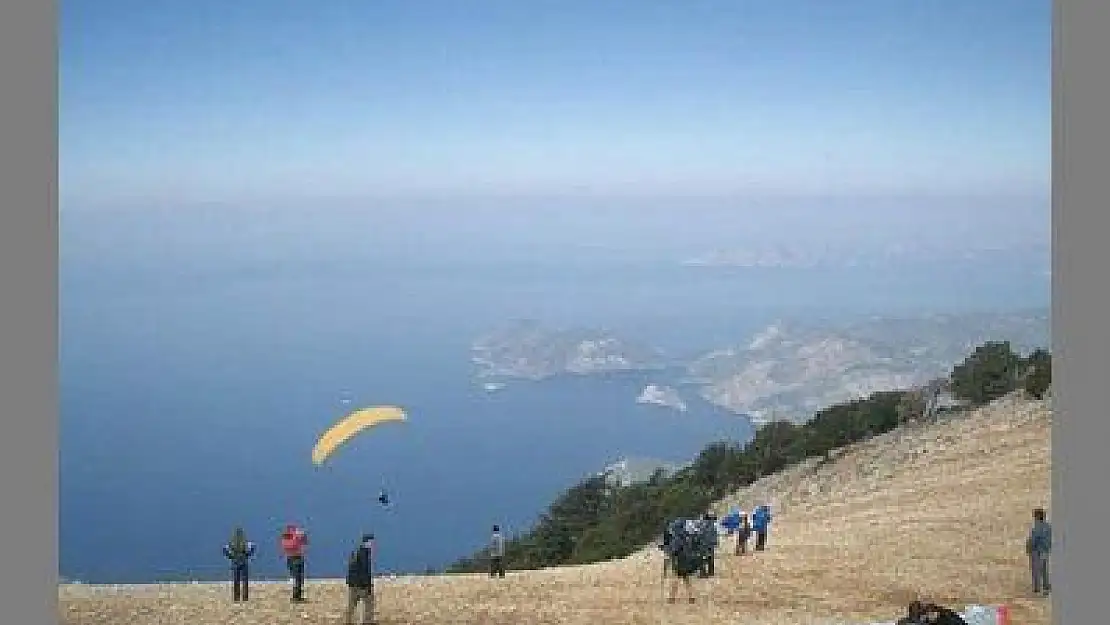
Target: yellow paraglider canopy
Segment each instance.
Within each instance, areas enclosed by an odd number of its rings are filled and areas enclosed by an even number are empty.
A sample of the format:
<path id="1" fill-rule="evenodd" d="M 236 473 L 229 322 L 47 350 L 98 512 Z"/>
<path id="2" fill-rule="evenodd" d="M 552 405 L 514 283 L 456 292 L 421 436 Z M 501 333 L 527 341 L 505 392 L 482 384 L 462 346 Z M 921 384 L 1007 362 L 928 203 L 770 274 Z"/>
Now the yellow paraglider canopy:
<path id="1" fill-rule="evenodd" d="M 406 420 L 406 414 L 401 408 L 394 406 L 377 406 L 356 410 L 350 413 L 334 424 L 319 437 L 312 451 L 312 457 L 313 463 L 319 466 L 341 445 L 365 429 L 387 422 L 402 421 Z"/>

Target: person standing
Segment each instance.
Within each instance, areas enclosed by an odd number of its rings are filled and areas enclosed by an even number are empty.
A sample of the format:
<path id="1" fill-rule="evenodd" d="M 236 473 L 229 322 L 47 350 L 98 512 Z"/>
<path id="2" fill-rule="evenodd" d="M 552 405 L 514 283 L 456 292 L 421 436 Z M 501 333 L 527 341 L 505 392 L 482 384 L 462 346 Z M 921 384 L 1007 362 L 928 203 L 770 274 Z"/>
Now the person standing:
<path id="1" fill-rule="evenodd" d="M 294 524 L 288 524 L 281 536 L 281 548 L 285 557 L 293 588 L 292 597 L 292 602 L 304 602 L 305 560 L 305 552 L 308 545 L 308 539 L 306 531 L 302 528 Z"/>
<path id="2" fill-rule="evenodd" d="M 504 561 L 505 553 L 505 540 L 503 534 L 501 533 L 499 525 L 493 525 L 489 548 L 490 567 L 489 572 L 490 577 L 505 578 L 505 565 Z"/>
<path id="3" fill-rule="evenodd" d="M 762 551 L 765 549 L 767 536 L 772 518 L 770 507 L 764 504 L 757 507 L 752 516 L 752 527 L 756 535 L 755 551 Z"/>
<path id="4" fill-rule="evenodd" d="M 1051 590 L 1049 574 L 1049 558 L 1052 546 L 1052 530 L 1051 525 L 1046 518 L 1046 511 L 1042 508 L 1036 508 L 1033 512 L 1033 523 L 1026 541 L 1026 552 L 1029 557 L 1033 589 L 1033 593 L 1037 595 L 1048 595 Z"/>
<path id="5" fill-rule="evenodd" d="M 671 568 L 673 554 L 672 543 L 685 529 L 686 519 L 674 519 L 667 524 L 664 529 L 659 547 L 665 554 L 663 570 L 662 574 L 665 578 Z"/>
<path id="6" fill-rule="evenodd" d="M 231 539 L 223 548 L 223 554 L 230 561 L 233 574 L 233 602 L 249 601 L 249 562 L 255 551 L 255 545 L 246 538 L 245 532 L 242 527 L 235 527 Z"/>
<path id="7" fill-rule="evenodd" d="M 736 555 L 743 555 L 747 553 L 747 546 L 752 533 L 752 529 L 747 512 L 741 512 L 737 533 L 736 547 L 735 551 Z"/>
<path id="8" fill-rule="evenodd" d="M 687 601 L 691 604 L 696 603 L 691 577 L 699 572 L 703 564 L 703 559 L 699 549 L 697 532 L 699 529 L 696 520 L 678 520 L 673 522 L 664 545 L 664 551 L 667 563 L 664 569 L 664 577 L 669 569 L 674 576 L 666 599 L 668 603 L 675 603 L 680 583 L 686 589 Z"/>
<path id="9" fill-rule="evenodd" d="M 704 578 L 710 578 L 714 576 L 715 572 L 715 560 L 716 550 L 719 543 L 719 535 L 716 517 L 709 512 L 703 516 L 699 525 L 699 543 L 703 559 L 700 572 L 700 576 Z"/>
<path id="10" fill-rule="evenodd" d="M 369 625 L 374 622 L 375 602 L 373 583 L 373 569 L 372 564 L 374 535 L 369 533 L 361 537 L 360 545 L 350 554 L 346 579 L 346 584 L 348 588 L 348 602 L 345 618 L 346 625 L 354 625 L 354 614 L 361 602 L 363 611 L 361 625 Z"/>

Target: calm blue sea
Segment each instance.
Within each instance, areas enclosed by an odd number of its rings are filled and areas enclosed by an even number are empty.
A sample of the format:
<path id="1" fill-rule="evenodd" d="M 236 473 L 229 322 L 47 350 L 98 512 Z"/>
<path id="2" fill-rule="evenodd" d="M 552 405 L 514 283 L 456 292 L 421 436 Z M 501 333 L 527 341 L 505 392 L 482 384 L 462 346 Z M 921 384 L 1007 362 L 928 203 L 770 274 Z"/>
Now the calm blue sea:
<path id="1" fill-rule="evenodd" d="M 1045 304 L 1048 286 L 1030 277 L 1034 266 L 974 271 L 953 265 L 919 273 L 894 269 L 884 272 L 715 271 L 670 267 L 615 266 L 601 270 L 533 265 L 467 266 L 244 263 L 234 266 L 62 265 L 61 279 L 60 575 L 90 582 L 125 582 L 226 575 L 219 548 L 237 522 L 261 545 L 255 575 L 281 575 L 275 533 L 289 520 L 306 524 L 313 539 L 309 575 L 341 575 L 344 555 L 360 532 L 373 529 L 380 538 L 382 568 L 401 572 L 440 567 L 484 543 L 491 523 L 522 531 L 565 487 L 623 455 L 687 460 L 709 441 L 749 437 L 748 421 L 687 397 L 693 409 L 686 415 L 633 402 L 652 375 L 633 374 L 517 383 L 489 394 L 473 380 L 468 348 L 475 335 L 516 317 L 608 327 L 659 346 L 678 357 L 746 339 L 755 330 L 782 314 L 835 316 L 855 311 L 943 309 Z M 362 404 L 396 403 L 409 409 L 409 423 L 381 427 L 351 442 L 320 470 L 308 461 L 314 438 L 346 409 L 344 395 Z M 383 486 L 393 495 L 393 508 L 384 510 L 374 501 Z"/>

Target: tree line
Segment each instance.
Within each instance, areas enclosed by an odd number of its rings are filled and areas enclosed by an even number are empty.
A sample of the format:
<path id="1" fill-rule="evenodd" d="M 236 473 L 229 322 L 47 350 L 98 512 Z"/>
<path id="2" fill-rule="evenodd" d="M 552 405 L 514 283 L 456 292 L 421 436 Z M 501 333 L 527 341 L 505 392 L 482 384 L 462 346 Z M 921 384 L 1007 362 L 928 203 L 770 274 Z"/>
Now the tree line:
<path id="1" fill-rule="evenodd" d="M 761 478 L 813 457 L 828 459 L 835 450 L 893 430 L 905 423 L 935 419 L 946 410 L 936 408 L 935 398 L 945 391 L 957 400 L 956 410 L 975 409 L 1020 389 L 1028 396 L 1041 399 L 1051 390 L 1051 354 L 1040 348 L 1023 357 L 1006 340 L 982 343 L 943 379 L 921 388 L 873 393 L 868 397 L 827 407 L 802 424 L 776 421 L 760 427 L 749 442 L 721 441 L 707 445 L 688 466 L 667 477 L 661 469 L 645 481 L 625 486 L 614 485 L 604 475 L 589 476 L 567 490 L 548 507 L 531 529 L 507 540 L 505 559 L 507 568 L 520 570 L 597 562 L 626 556 L 655 540 L 669 519 L 702 515 L 715 502 Z M 486 569 L 485 555 L 481 550 L 448 566 L 446 573 L 478 572 Z"/>

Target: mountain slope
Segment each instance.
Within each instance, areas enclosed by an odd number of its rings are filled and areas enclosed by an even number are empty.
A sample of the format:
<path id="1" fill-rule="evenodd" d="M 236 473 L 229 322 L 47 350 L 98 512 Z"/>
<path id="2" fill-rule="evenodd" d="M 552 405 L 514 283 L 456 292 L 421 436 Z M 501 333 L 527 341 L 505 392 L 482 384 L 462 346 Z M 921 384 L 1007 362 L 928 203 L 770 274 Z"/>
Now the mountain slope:
<path id="1" fill-rule="evenodd" d="M 1047 600 L 1025 599 L 1028 587 L 1022 544 L 1033 506 L 1049 507 L 1051 409 L 1048 402 L 1006 399 L 972 413 L 933 425 L 903 428 L 850 447 L 825 464 L 808 463 L 759 481 L 720 504 L 772 502 L 778 513 L 766 553 L 736 558 L 724 541 L 716 579 L 698 584 L 701 604 L 670 606 L 661 603 L 660 556 L 652 546 L 621 560 L 585 566 L 512 573 L 504 580 L 493 581 L 481 575 L 406 578 L 379 582 L 380 624 L 482 623 L 491 625 L 529 623 L 737 623 L 776 625 L 891 620 L 916 593 L 947 604 L 1009 602 L 1013 607 L 1013 622 L 1037 625 L 1051 622 Z M 323 581 L 310 584 L 311 605 L 290 606 L 285 585 L 255 586 L 251 605 L 231 605 L 228 586 L 204 584 L 106 588 L 63 586 L 58 589 L 62 622 L 70 624 L 145 623 L 340 623 L 345 596 L 341 583 Z"/>

